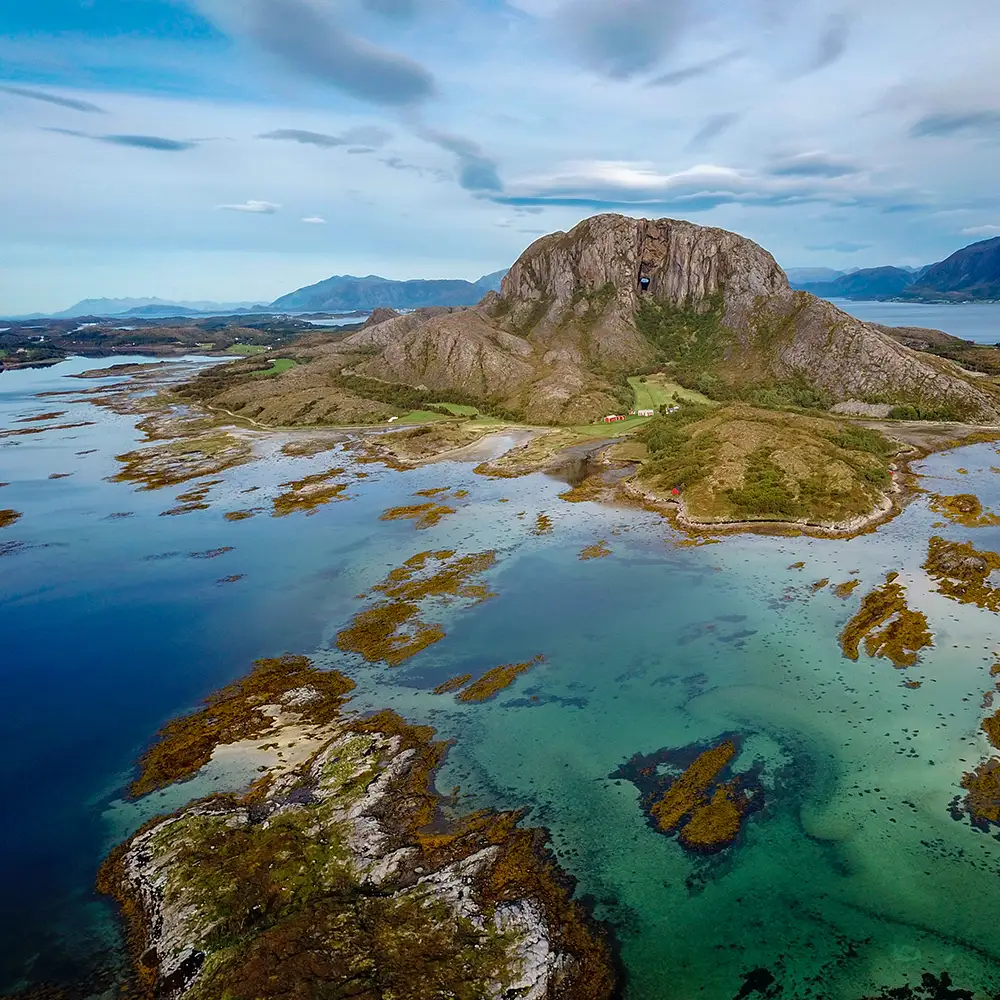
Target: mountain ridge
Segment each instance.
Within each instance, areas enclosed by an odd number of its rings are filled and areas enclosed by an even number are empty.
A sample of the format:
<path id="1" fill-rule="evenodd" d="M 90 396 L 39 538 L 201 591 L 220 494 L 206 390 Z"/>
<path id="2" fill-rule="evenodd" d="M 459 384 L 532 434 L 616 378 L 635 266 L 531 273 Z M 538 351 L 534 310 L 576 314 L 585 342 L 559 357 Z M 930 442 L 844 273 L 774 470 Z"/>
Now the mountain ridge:
<path id="1" fill-rule="evenodd" d="M 336 275 L 279 297 L 270 304 L 269 308 L 280 311 L 298 311 L 307 312 L 369 310 L 377 308 L 408 309 L 424 307 L 450 307 L 475 305 L 486 293 L 499 287 L 499 281 L 506 272 L 501 270 L 483 276 L 475 282 L 458 279 L 419 279 L 399 280 L 383 278 L 377 275 L 358 276 L 348 275 Z"/>
<path id="2" fill-rule="evenodd" d="M 942 261 L 927 268 L 904 294 L 905 298 L 936 296 L 940 298 L 964 300 L 1000 300 L 1000 236 L 966 246 Z"/>
<path id="3" fill-rule="evenodd" d="M 823 282 L 809 282 L 797 284 L 796 288 L 826 298 L 869 299 L 896 297 L 913 283 L 914 275 L 908 270 L 892 266 L 873 267 L 846 273 L 831 281 Z"/>

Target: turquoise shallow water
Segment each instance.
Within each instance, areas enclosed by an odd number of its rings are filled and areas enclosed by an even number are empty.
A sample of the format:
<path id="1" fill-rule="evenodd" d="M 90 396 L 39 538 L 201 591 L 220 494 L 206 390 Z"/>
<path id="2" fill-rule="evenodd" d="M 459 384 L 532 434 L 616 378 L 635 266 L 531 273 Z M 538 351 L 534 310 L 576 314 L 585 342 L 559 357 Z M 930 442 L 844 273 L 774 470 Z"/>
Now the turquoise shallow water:
<path id="1" fill-rule="evenodd" d="M 1000 550 L 1000 529 L 939 528 L 922 500 L 875 533 L 849 542 L 743 536 L 699 548 L 679 548 L 672 530 L 653 514 L 559 501 L 564 485 L 543 476 L 496 482 L 473 475 L 472 466 L 446 462 L 406 473 L 378 471 L 315 515 L 225 523 L 223 512 L 266 501 L 284 480 L 344 463 L 340 454 L 295 460 L 277 454 L 277 441 L 261 441 L 262 461 L 227 473 L 203 512 L 160 518 L 175 494 L 104 482 L 136 436 L 131 419 L 75 403 L 65 420 L 94 419 L 92 427 L 0 441 L 0 504 L 26 513 L 0 540 L 26 544 L 0 558 L 0 661 L 9 710 L 1 724 L 3 802 L 17 804 L 2 832 L 7 900 L 0 951 L 3 986 L 69 976 L 115 945 L 114 920 L 89 887 L 102 854 L 152 812 L 173 807 L 203 785 L 182 787 L 133 805 L 120 801 L 131 763 L 158 725 L 245 670 L 255 656 L 302 651 L 357 678 L 357 708 L 390 707 L 456 741 L 438 780 L 444 790 L 459 784 L 461 807 L 528 807 L 528 822 L 549 826 L 559 858 L 618 932 L 631 1000 L 734 998 L 751 969 L 768 968 L 787 996 L 852 1000 L 944 970 L 979 999 L 1000 993 L 1000 934 L 992 917 L 1000 844 L 948 814 L 961 774 L 981 757 L 981 703 L 998 637 L 995 616 L 934 594 L 920 566 L 934 531 Z M 761 763 L 767 805 L 750 819 L 740 848 L 709 858 L 693 858 L 647 824 L 634 785 L 608 775 L 635 754 L 715 740 L 728 731 L 743 734 L 740 764 Z M 448 637 L 395 670 L 364 665 L 332 648 L 335 634 L 363 604 L 357 597 L 408 556 L 428 549 L 497 550 L 498 562 L 487 578 L 498 596 L 473 608 L 456 605 L 426 615 L 447 627 Z M 887 660 L 845 660 L 835 638 L 861 598 L 890 571 L 899 571 L 912 606 L 927 613 L 936 643 L 906 675 L 923 683 L 911 691 Z M 924 485 L 936 492 L 972 491 L 1000 511 L 996 450 L 984 444 L 928 460 Z M 466 706 L 429 690 L 445 678 L 536 655 L 547 659 L 492 702 Z M 71 362 L 50 371 L 0 376 L 0 429 L 51 405 L 32 393 L 67 386 L 62 374 L 89 363 Z M 446 485 L 470 490 L 455 514 L 427 531 L 377 517 L 418 490 Z M 849 580 L 855 571 L 864 584 L 847 602 L 813 583 Z M 613 550 L 610 558 L 580 562 L 579 550 L 603 538 Z M 555 522 L 550 535 L 532 535 L 535 516 L 544 510 Z M 225 545 L 233 549 L 213 559 L 191 557 Z"/>

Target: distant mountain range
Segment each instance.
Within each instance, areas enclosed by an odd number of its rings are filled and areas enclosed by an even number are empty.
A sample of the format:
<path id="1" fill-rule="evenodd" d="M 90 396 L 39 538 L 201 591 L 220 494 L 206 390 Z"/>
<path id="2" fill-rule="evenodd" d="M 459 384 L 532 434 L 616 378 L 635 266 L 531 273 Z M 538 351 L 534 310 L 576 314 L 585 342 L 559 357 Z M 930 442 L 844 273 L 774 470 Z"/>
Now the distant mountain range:
<path id="1" fill-rule="evenodd" d="M 825 298 L 872 299 L 897 297 L 914 282 L 920 272 L 916 272 L 892 266 L 862 269 L 844 273 L 831 279 L 819 281 L 790 281 L 796 288 L 807 291 Z"/>
<path id="2" fill-rule="evenodd" d="M 61 319 L 87 316 L 153 318 L 173 316 L 201 315 L 207 313 L 231 314 L 242 312 L 259 311 L 267 307 L 253 302 L 223 303 L 211 301 L 179 301 L 148 298 L 99 298 L 82 300 L 64 311 L 53 314 L 49 317 Z"/>
<path id="3" fill-rule="evenodd" d="M 269 306 L 272 310 L 284 312 L 338 312 L 379 308 L 408 309 L 431 306 L 458 307 L 476 305 L 489 290 L 498 291 L 506 269 L 483 276 L 475 282 L 460 280 L 392 280 L 373 275 L 358 277 L 349 275 L 335 276 L 280 297 Z"/>
<path id="4" fill-rule="evenodd" d="M 807 291 L 824 298 L 844 298 L 857 300 L 888 299 L 921 302 L 1000 300 L 1000 236 L 967 246 L 956 252 L 943 261 L 917 269 L 887 266 L 839 272 L 823 268 L 791 268 L 786 272 L 793 288 Z"/>
<path id="5" fill-rule="evenodd" d="M 368 312 L 377 308 L 408 310 L 429 306 L 459 307 L 476 305 L 488 291 L 499 291 L 506 268 L 483 276 L 474 282 L 457 279 L 421 280 L 393 280 L 374 275 L 365 276 L 337 275 L 279 297 L 269 304 L 249 302 L 176 301 L 153 298 L 85 299 L 60 313 L 14 317 L 18 319 L 96 317 L 148 319 L 250 313 Z M 1000 236 L 967 246 L 938 263 L 919 268 L 888 266 L 843 271 L 821 267 L 786 268 L 790 286 L 824 298 L 877 299 L 935 302 L 1000 300 Z"/>
<path id="6" fill-rule="evenodd" d="M 64 311 L 52 314 L 37 313 L 13 318 L 24 320 L 44 318 L 67 319 L 86 317 L 154 319 L 158 318 L 281 312 L 339 312 L 368 311 L 381 307 L 403 310 L 428 306 L 467 306 L 477 304 L 489 290 L 499 291 L 501 280 L 508 271 L 504 269 L 484 276 L 474 282 L 462 280 L 392 280 L 373 275 L 358 277 L 347 275 L 333 277 L 282 296 L 270 303 L 245 302 L 227 303 L 208 301 L 179 301 L 156 298 L 98 298 L 82 300 Z"/>

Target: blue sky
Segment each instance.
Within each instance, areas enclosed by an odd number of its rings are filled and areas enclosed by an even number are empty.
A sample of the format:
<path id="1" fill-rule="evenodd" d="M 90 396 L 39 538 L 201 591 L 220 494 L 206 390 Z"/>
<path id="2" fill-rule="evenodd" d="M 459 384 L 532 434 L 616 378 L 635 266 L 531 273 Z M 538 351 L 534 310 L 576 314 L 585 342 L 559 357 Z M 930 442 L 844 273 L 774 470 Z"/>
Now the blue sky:
<path id="1" fill-rule="evenodd" d="M 0 7 L 0 313 L 57 310 L 90 295 L 263 301 L 334 273 L 473 278 L 509 264 L 535 237 L 601 211 L 682 218 L 739 231 L 763 244 L 786 266 L 826 264 L 839 267 L 926 263 L 976 240 L 1000 234 L 1000 106 L 1000 6 L 993 0 L 794 0 L 249 0 L 33 0 Z"/>

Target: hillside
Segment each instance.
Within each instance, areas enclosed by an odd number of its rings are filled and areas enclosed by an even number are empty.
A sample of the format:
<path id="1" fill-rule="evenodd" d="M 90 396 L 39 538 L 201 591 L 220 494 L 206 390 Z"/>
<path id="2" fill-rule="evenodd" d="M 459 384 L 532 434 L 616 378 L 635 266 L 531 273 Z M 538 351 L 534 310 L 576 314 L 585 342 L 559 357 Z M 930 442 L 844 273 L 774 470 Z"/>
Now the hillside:
<path id="1" fill-rule="evenodd" d="M 470 403 L 497 415 L 538 424 L 586 424 L 632 405 L 628 376 L 662 369 L 672 380 L 717 400 L 741 400 L 758 405 L 823 408 L 847 400 L 909 406 L 958 419 L 992 421 L 1000 419 L 997 390 L 946 360 L 927 353 L 915 353 L 878 329 L 805 292 L 793 291 L 772 256 L 737 234 L 674 220 L 641 220 L 603 214 L 533 242 L 505 276 L 499 293 L 489 291 L 476 308 L 434 308 L 385 319 L 339 340 L 315 336 L 299 343 L 292 355 L 301 364 L 277 378 L 248 378 L 253 362 L 207 376 L 201 388 L 233 412 L 281 411 L 283 423 L 349 422 L 366 409 L 373 421 L 396 408 L 439 402 Z M 640 274 L 648 279 L 648 290 L 640 289 Z M 385 404 L 364 407 L 359 399 Z"/>
<path id="2" fill-rule="evenodd" d="M 868 299 L 896 297 L 914 281 L 914 274 L 908 270 L 890 266 L 863 269 L 842 275 L 831 281 L 803 283 L 798 288 L 824 298 Z"/>
<path id="3" fill-rule="evenodd" d="M 952 360 L 967 370 L 981 373 L 995 377 L 1000 377 L 1000 348 L 961 339 L 938 330 L 912 327 L 891 327 L 876 325 L 877 329 L 913 350 L 921 351 Z"/>
<path id="4" fill-rule="evenodd" d="M 280 297 L 271 304 L 270 308 L 281 311 L 339 311 L 368 310 L 378 308 L 409 309 L 438 306 L 450 307 L 475 305 L 489 291 L 496 288 L 505 271 L 482 276 L 476 283 L 463 280 L 416 280 L 398 281 L 371 275 L 365 277 L 335 276 Z"/>
<path id="5" fill-rule="evenodd" d="M 682 489 L 684 516 L 699 523 L 784 520 L 826 525 L 841 525 L 886 507 L 885 492 L 890 485 L 889 458 L 899 448 L 879 433 L 837 420 L 770 411 L 739 404 L 716 408 L 686 406 L 673 415 L 654 419 L 639 435 L 650 455 L 640 468 L 639 483 L 653 497 L 668 498 L 675 487 Z"/>
<path id="6" fill-rule="evenodd" d="M 956 252 L 946 259 L 928 268 L 906 292 L 904 297 L 910 299 L 981 300 L 1000 300 L 1000 236 L 968 246 Z"/>

